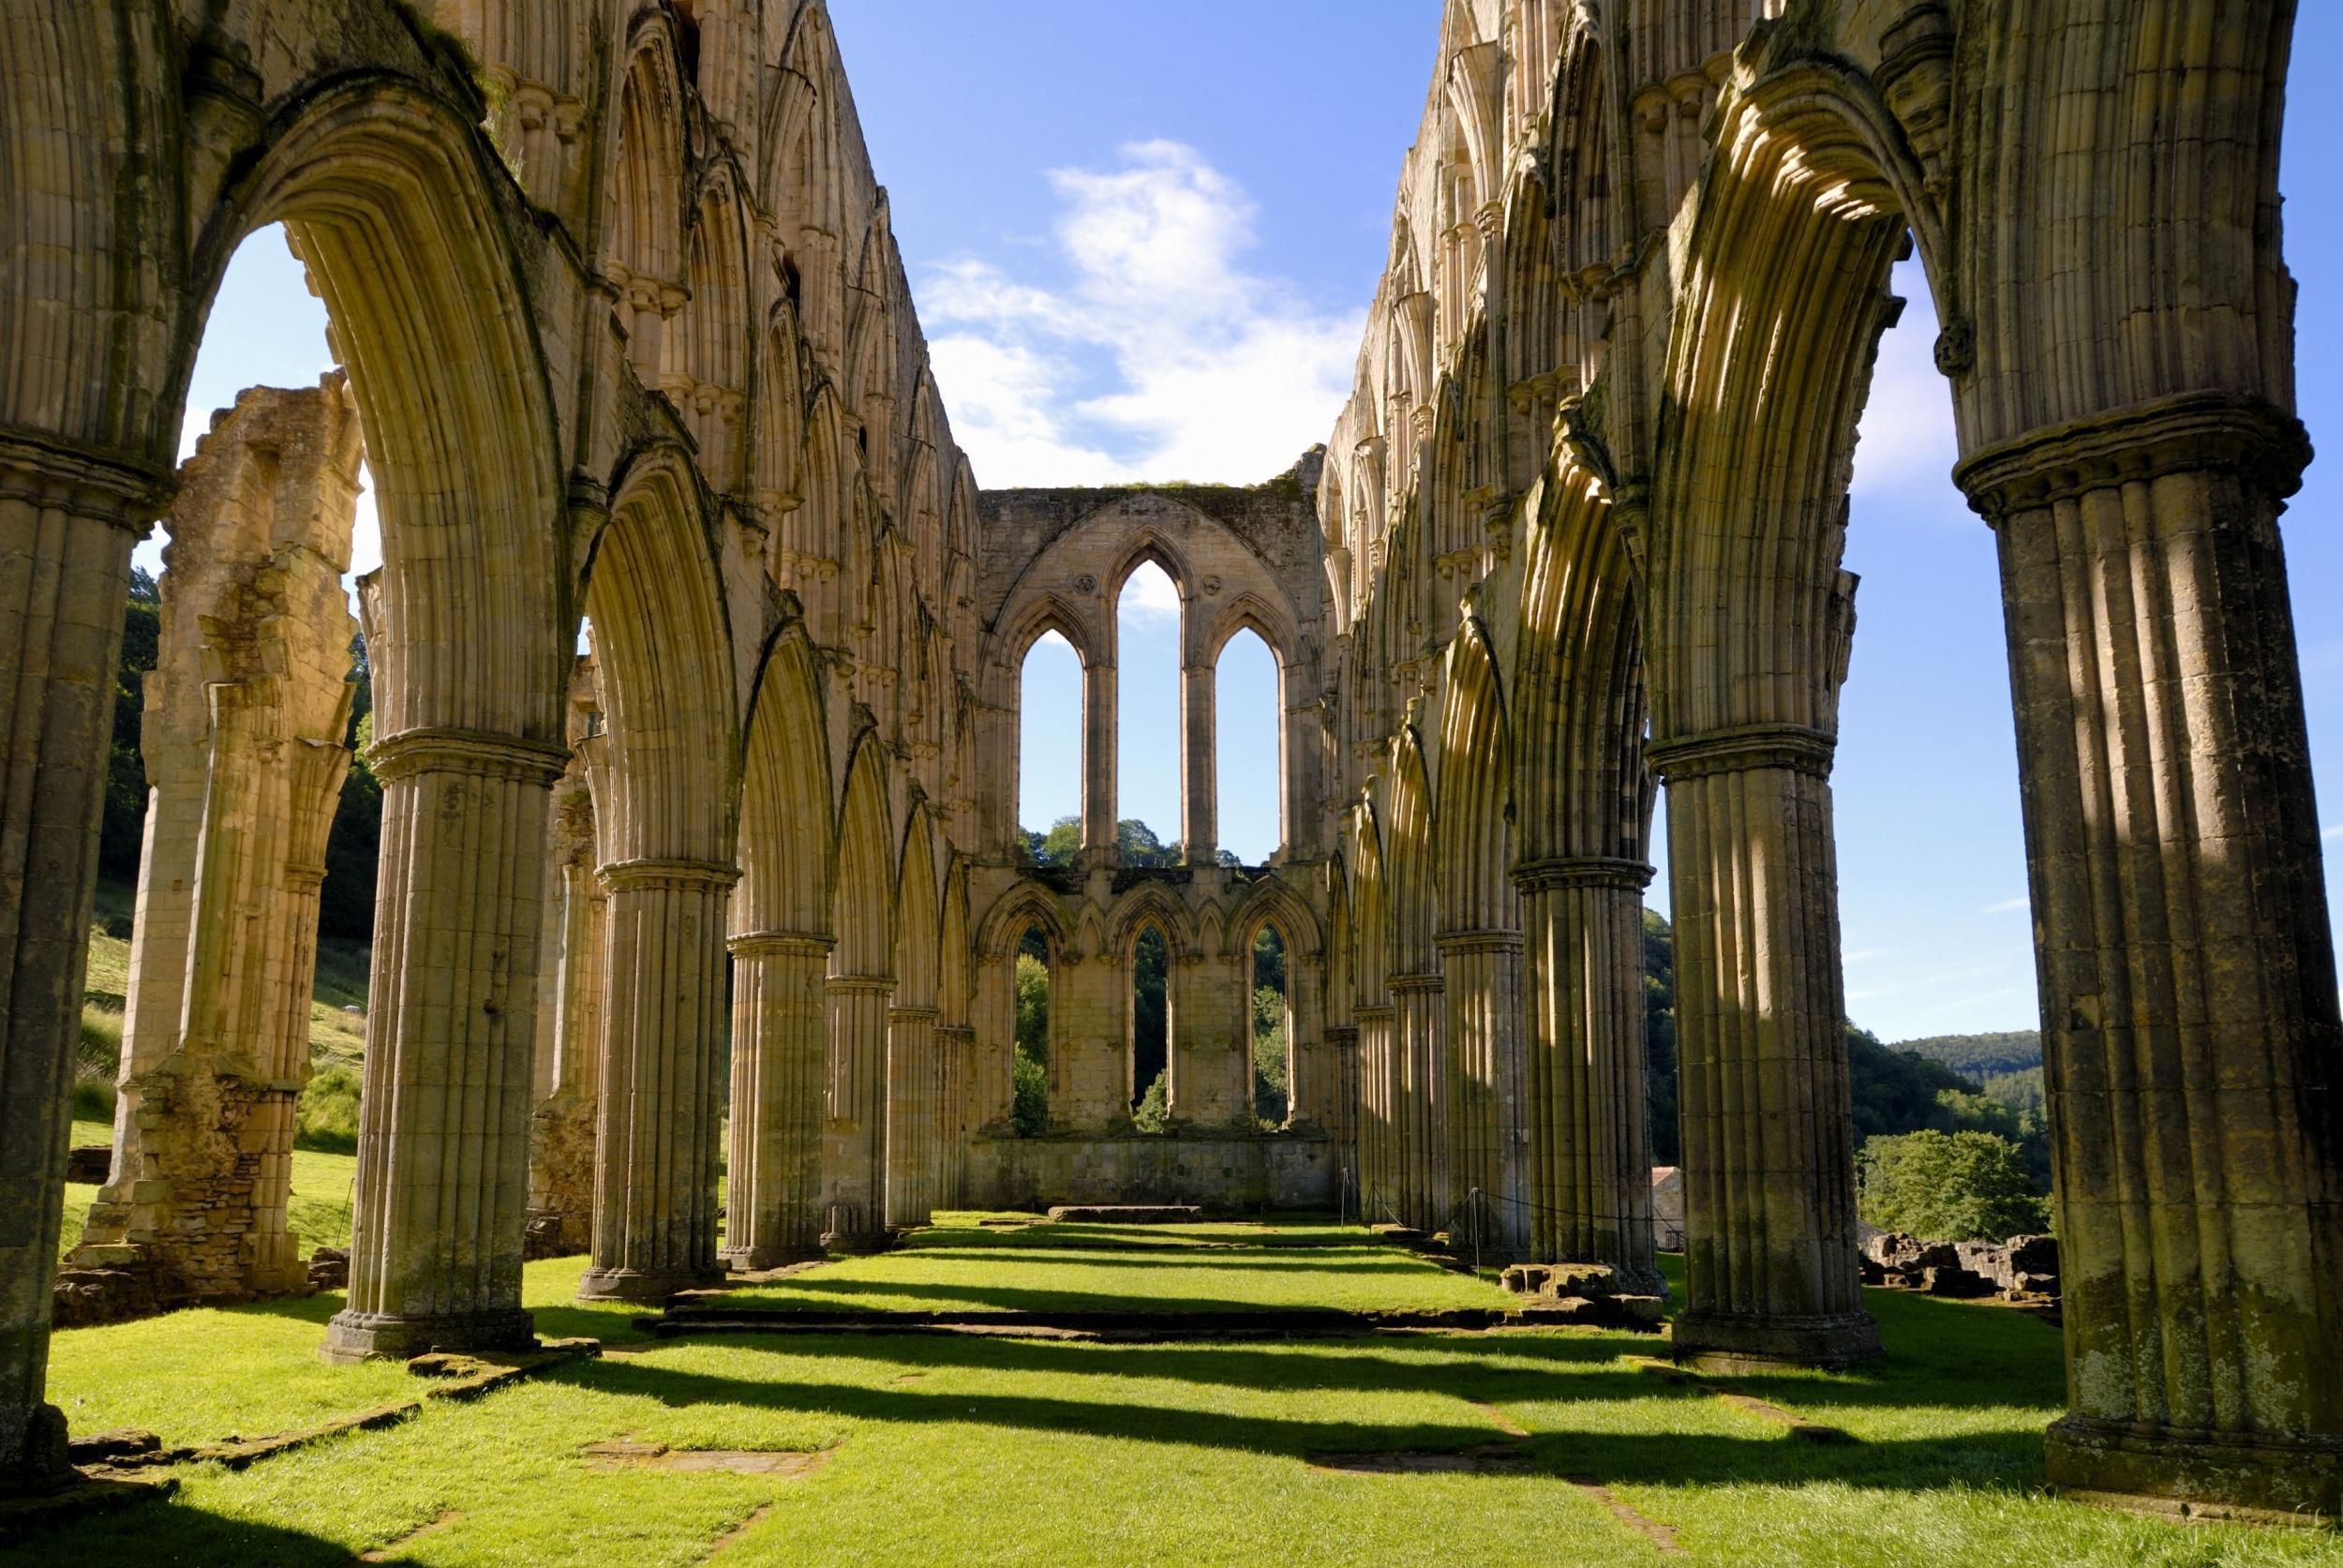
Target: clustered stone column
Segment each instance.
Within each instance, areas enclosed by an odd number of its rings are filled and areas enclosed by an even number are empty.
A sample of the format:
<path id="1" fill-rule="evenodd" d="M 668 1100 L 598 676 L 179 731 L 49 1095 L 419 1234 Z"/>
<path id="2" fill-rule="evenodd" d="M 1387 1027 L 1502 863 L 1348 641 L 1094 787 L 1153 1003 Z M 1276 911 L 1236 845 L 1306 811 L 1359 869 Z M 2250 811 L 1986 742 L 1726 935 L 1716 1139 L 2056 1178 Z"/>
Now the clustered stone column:
<path id="1" fill-rule="evenodd" d="M 1642 896 L 1653 870 L 1640 861 L 1587 857 L 1541 859 L 1521 864 L 1515 872 L 1530 946 L 1529 1042 L 1530 1193 L 1535 1207 L 1530 1251 L 1538 1260 L 1607 1263 L 1634 1294 L 1665 1294 L 1653 1249 L 1645 1007 L 1642 981 Z"/>
<path id="2" fill-rule="evenodd" d="M 2039 432 L 1967 458 L 1957 476 L 1998 536 L 2042 996 L 2044 1062 L 2055 1150 L 2069 1411 L 2049 1433 L 2048 1477 L 2070 1492 L 2218 1501 L 2229 1513 L 2336 1516 L 2343 1506 L 2343 1045 L 2294 635 L 2276 516 L 2309 455 L 2299 425 L 2267 405 L 2198 396 Z"/>
<path id="3" fill-rule="evenodd" d="M 1440 1036 L 1443 977 L 1436 972 L 1393 975 L 1388 982 L 1393 1002 L 1391 1054 L 1395 1098 L 1394 1188 L 1402 1222 L 1412 1228 L 1432 1232 L 1447 1219 L 1451 1203 L 1447 1158 L 1447 1098 Z"/>
<path id="4" fill-rule="evenodd" d="M 936 1032 L 942 1157 L 934 1202 L 941 1206 L 957 1208 L 967 1202 L 968 1141 L 974 1130 L 971 1096 L 975 1079 L 976 1032 L 973 1026 L 938 1024 Z"/>
<path id="5" fill-rule="evenodd" d="M 1182 704 L 1180 719 L 1180 754 L 1183 766 L 1183 859 L 1190 865 L 1213 865 L 1217 846 L 1216 732 L 1216 668 L 1211 663 L 1186 665 L 1182 671 Z"/>
<path id="6" fill-rule="evenodd" d="M 886 1151 L 886 1220 L 889 1230 L 905 1230 L 927 1224 L 932 1217 L 938 1154 L 938 1074 L 935 1041 L 937 1010 L 931 1007 L 893 1007 L 888 1013 Z"/>
<path id="7" fill-rule="evenodd" d="M 843 1252 L 882 1249 L 889 1241 L 885 1218 L 888 1011 L 894 986 L 893 977 L 833 975 L 827 977 L 828 1032 L 827 1082 L 822 1143 L 823 1247 Z"/>
<path id="8" fill-rule="evenodd" d="M 648 859 L 620 862 L 604 869 L 609 887 L 610 961 L 604 1023 L 592 1260 L 578 1287 L 579 1298 L 663 1303 L 674 1292 L 721 1281 L 716 1251 L 716 1129 L 720 1108 L 717 1070 L 724 1029 L 725 909 L 737 870 L 695 861 Z"/>
<path id="9" fill-rule="evenodd" d="M 0 1486 L 38 1486 L 67 1474 L 64 1415 L 43 1400 L 53 1275 L 60 1234 L 63 1167 L 69 1137 L 69 1087 L 79 1025 L 105 770 L 131 548 L 161 509 L 162 476 L 70 447 L 0 433 L 0 734 L 10 739 L 0 750 Z"/>
<path id="10" fill-rule="evenodd" d="M 735 1270 L 762 1270 L 822 1255 L 823 1218 L 820 1198 L 827 1007 L 825 978 L 832 940 L 826 935 L 754 932 L 731 938 L 734 990 L 729 1147 L 724 1261 Z"/>
<path id="11" fill-rule="evenodd" d="M 1403 1080 L 1394 1045 L 1394 1009 L 1388 1005 L 1355 1008 L 1359 1088 L 1358 1135 L 1360 1203 L 1371 1223 L 1400 1222 L 1399 1111 Z"/>
<path id="12" fill-rule="evenodd" d="M 1703 1366 L 1843 1365 L 1879 1352 L 1877 1328 L 1859 1304 L 1850 1103 L 1839 955 L 1834 842 L 1828 775 L 1834 744 L 1828 735 L 1793 725 L 1755 725 L 1653 742 L 1648 755 L 1667 787 L 1686 1214 L 1687 1306 L 1672 1327 L 1675 1354 Z"/>
<path id="13" fill-rule="evenodd" d="M 348 566 L 361 449 L 355 408 L 337 372 L 314 390 L 249 389 L 219 418 L 182 473 L 166 559 L 157 665 L 145 680 L 142 740 L 152 787 L 129 981 L 113 1167 L 58 1287 L 61 1322 L 91 1322 L 198 1301 L 229 1302 L 304 1289 L 306 1277 L 287 1223 L 295 1100 L 309 1074 L 308 1024 L 325 846 L 349 760 L 352 621 L 340 576 Z"/>
<path id="14" fill-rule="evenodd" d="M 1442 956 L 1442 1062 L 1454 1235 L 1471 1236 L 1484 1250 L 1526 1256 L 1530 1233 L 1523 1118 L 1529 1109 L 1520 1028 L 1522 934 L 1513 930 L 1443 932 L 1436 940 Z"/>
<path id="15" fill-rule="evenodd" d="M 608 891 L 598 872 L 593 805 L 576 762 L 554 793 L 552 847 L 554 865 L 547 924 L 555 944 L 551 972 L 553 994 L 539 1012 L 539 1100 L 532 1113 L 529 1220 L 531 1256 L 575 1255 L 590 1247 L 594 1191 L 595 1126 L 599 1108 L 603 1011 L 608 958 Z M 587 739 L 576 743 L 581 751 L 600 743 Z"/>
<path id="16" fill-rule="evenodd" d="M 520 1294 L 528 1181 L 530 1097 L 542 920 L 544 832 L 551 787 L 568 758 L 560 746 L 468 731 L 417 727 L 376 742 L 367 758 L 383 790 L 372 997 L 361 1114 L 356 1210 L 347 1307 L 329 1323 L 325 1352 L 333 1360 L 411 1356 L 440 1343 L 489 1350 L 534 1343 Z"/>
<path id="17" fill-rule="evenodd" d="M 1083 723 L 1081 863 L 1086 868 L 1115 863 L 1119 858 L 1118 824 L 1116 819 L 1117 742 L 1117 693 L 1115 665 L 1095 656 L 1083 665 Z"/>

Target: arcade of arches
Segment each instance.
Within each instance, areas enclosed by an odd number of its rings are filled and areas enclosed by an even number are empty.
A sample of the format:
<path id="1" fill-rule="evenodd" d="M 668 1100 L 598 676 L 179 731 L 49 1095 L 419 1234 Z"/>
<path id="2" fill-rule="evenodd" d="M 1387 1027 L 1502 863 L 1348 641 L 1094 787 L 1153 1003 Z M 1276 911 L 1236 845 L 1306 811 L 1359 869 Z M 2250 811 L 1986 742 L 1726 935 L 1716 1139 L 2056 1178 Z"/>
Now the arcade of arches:
<path id="1" fill-rule="evenodd" d="M 1333 1206 L 1342 1187 L 1424 1230 L 1476 1204 L 1508 1252 L 1653 1277 L 1637 933 L 1655 792 L 1664 788 L 1677 957 L 1688 1291 L 1675 1351 L 1711 1363 L 1847 1365 L 1879 1349 L 1858 1295 L 1829 777 L 1857 586 L 1839 564 L 1854 434 L 1898 256 L 1916 245 L 1939 306 L 1966 493 L 2000 550 L 2058 1179 L 2069 1409 L 2048 1439 L 2060 1487 L 2255 1515 L 2343 1512 L 2343 1048 L 2277 515 L 2305 465 L 2275 172 L 2291 4 L 2113 0 L 1452 0 L 1351 396 L 1322 450 L 1261 487 L 984 492 L 953 441 L 820 0 L 22 2 L 0 12 L 0 1467 L 26 1486 L 64 1465 L 63 1418 L 42 1394 L 106 729 L 130 548 L 157 520 L 246 531 L 205 557 L 242 609 L 186 629 L 192 679 L 159 685 L 192 762 L 157 774 L 142 932 L 160 957 L 125 1070 L 126 1115 L 90 1260 L 214 1295 L 267 1290 L 284 1270 L 282 999 L 309 957 L 318 794 L 347 760 L 285 617 L 342 611 L 302 587 L 347 546 L 347 480 L 361 438 L 379 493 L 385 565 L 363 583 L 383 833 L 354 1242 L 335 1356 L 521 1343 L 524 1239 L 590 1250 L 586 1292 L 651 1302 L 735 1268 L 878 1245 L 944 1203 L 1132 1196 Z M 172 462 L 193 352 L 226 259 L 250 231 L 284 222 L 327 306 L 346 382 L 233 422 L 183 481 Z M 1115 595 L 1144 560 L 1182 597 L 1183 865 L 1127 869 L 1115 853 Z M 1023 653 L 1054 630 L 1083 663 L 1082 850 L 1070 868 L 1019 863 L 1014 762 Z M 1212 667 L 1241 628 L 1279 665 L 1281 848 L 1260 867 L 1216 856 Z M 1169 948 L 1171 1139 L 1129 1132 L 1128 968 L 1142 931 Z M 1053 976 L 1049 1135 L 1007 1139 L 1014 955 L 1039 931 Z M 1251 949 L 1265 924 L 1286 944 L 1292 1059 L 1287 1126 L 1259 1131 L 1249 1092 Z M 216 1118 L 187 1135 L 246 1163 L 208 1173 L 170 1131 L 178 1113 Z"/>

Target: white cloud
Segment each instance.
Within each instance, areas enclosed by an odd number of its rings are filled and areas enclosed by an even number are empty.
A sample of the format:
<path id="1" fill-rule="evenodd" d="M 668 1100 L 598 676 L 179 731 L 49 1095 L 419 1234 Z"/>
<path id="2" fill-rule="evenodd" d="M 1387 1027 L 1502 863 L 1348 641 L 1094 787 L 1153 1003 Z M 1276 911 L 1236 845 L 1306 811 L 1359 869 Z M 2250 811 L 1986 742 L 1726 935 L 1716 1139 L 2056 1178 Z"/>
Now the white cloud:
<path id="1" fill-rule="evenodd" d="M 1981 913 L 1991 915 L 2027 910 L 2031 904 L 2029 900 L 2025 895 L 1994 903 L 1985 907 Z"/>
<path id="2" fill-rule="evenodd" d="M 931 351 L 957 437 L 986 485 L 1086 485 L 1140 479 L 1254 483 L 1281 471 L 1329 430 L 1351 386 L 1364 312 L 1321 313 L 1286 282 L 1245 272 L 1237 259 L 1253 242 L 1254 206 L 1243 188 L 1182 142 L 1154 141 L 1125 145 L 1113 170 L 1056 169 L 1048 177 L 1063 206 L 1053 246 L 1071 276 L 1065 288 L 1038 288 L 982 261 L 960 260 L 936 268 L 922 291 L 921 311 L 936 332 Z"/>
<path id="3" fill-rule="evenodd" d="M 1888 949 L 1870 948 L 1844 952 L 1842 959 L 1843 964 L 1857 964 L 1874 961 L 1888 954 Z"/>
<path id="4" fill-rule="evenodd" d="M 2321 842 L 2331 842 L 2343 841 L 2343 823 L 2324 828 L 2321 833 Z"/>
<path id="5" fill-rule="evenodd" d="M 1125 580 L 1118 610 L 1154 620 L 1176 621 L 1180 616 L 1181 605 L 1176 587 L 1168 575 L 1149 560 L 1141 563 Z"/>

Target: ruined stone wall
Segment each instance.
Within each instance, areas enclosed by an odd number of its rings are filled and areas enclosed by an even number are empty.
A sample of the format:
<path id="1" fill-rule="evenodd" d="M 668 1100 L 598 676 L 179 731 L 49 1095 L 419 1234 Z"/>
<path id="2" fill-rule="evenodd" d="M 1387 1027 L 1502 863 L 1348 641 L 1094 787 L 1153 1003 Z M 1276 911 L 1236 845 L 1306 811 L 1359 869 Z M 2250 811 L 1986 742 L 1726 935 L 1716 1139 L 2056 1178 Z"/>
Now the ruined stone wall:
<path id="1" fill-rule="evenodd" d="M 309 1073 L 308 1025 L 326 838 L 349 758 L 352 622 L 340 576 L 349 566 L 361 447 L 357 412 L 342 375 L 333 372 L 314 390 L 251 389 L 219 415 L 183 470 L 166 553 L 157 665 L 145 680 L 142 739 L 151 794 L 133 937 L 113 1166 L 59 1286 L 59 1315 L 82 1321 L 142 1305 L 237 1301 L 306 1288 L 297 1238 L 286 1229 L 294 1103 Z"/>
<path id="2" fill-rule="evenodd" d="M 1115 1136 L 977 1137 L 969 1148 L 969 1203 L 980 1207 L 1039 1211 L 1056 1203 L 1195 1203 L 1213 1213 L 1244 1215 L 1274 1210 L 1334 1211 L 1340 1201 L 1342 1150 L 1324 1134 L 1273 1137 L 1159 1136 L 1127 1133 Z"/>

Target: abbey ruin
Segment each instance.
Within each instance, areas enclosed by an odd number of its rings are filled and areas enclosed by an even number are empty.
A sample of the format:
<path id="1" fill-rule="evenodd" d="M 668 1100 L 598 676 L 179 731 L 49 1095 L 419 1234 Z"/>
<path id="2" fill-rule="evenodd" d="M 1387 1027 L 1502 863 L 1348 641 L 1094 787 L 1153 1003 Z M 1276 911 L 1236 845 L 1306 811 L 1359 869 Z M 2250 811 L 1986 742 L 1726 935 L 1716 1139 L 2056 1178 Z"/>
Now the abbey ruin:
<path id="1" fill-rule="evenodd" d="M 1852 1366 L 1884 1348 L 1859 1296 L 1830 776 L 1858 595 L 1841 560 L 1853 449 L 1897 260 L 1917 249 L 1939 307 L 1964 493 L 2000 553 L 2055 1163 L 2067 1383 L 2047 1475 L 2067 1495 L 2258 1519 L 2343 1514 L 2343 1042 L 2278 515 L 2307 465 L 2276 176 L 2291 0 L 1451 0 L 1351 396 L 1321 448 L 1256 485 L 987 491 L 955 442 L 822 0 L 21 0 L 0 8 L 0 1486 L 38 1490 L 67 1471 L 66 1418 L 45 1393 L 53 1303 L 117 1288 L 155 1305 L 263 1296 L 303 1278 L 284 1204 L 326 821 L 346 766 L 350 509 L 362 449 L 378 495 L 385 563 L 359 584 L 383 826 L 348 1298 L 324 1340 L 337 1361 L 530 1345 L 524 1256 L 588 1252 L 581 1295 L 649 1305 L 741 1271 L 884 1247 L 942 1208 L 1142 1201 L 1336 1210 L 1428 1233 L 1469 1221 L 1507 1260 L 1602 1264 L 1655 1292 L 1640 918 L 1661 790 L 1676 932 L 1686 1283 L 1672 1353 L 1705 1367 Z M 167 523 L 163 661 L 147 695 L 150 802 L 112 1172 L 59 1286 L 67 1105 L 130 549 Z M 336 375 L 239 401 L 184 468 L 175 459 L 191 365 L 227 259 L 254 230 L 281 221 L 331 315 Z M 1124 866 L 1116 844 L 1117 595 L 1142 562 L 1165 571 L 1181 599 L 1181 864 Z M 1242 629 L 1277 664 L 1279 848 L 1261 865 L 1227 864 L 1215 818 L 1215 660 Z M 1017 822 L 1020 670 L 1049 632 L 1082 660 L 1082 812 L 1073 864 L 1032 865 Z M 1029 937 L 1052 965 L 1047 1132 L 1009 1134 L 1012 968 Z M 1251 1098 L 1251 952 L 1272 927 L 1287 953 L 1291 1102 L 1269 1132 Z M 1137 1133 L 1130 974 L 1143 932 L 1169 951 L 1169 1133 Z"/>

